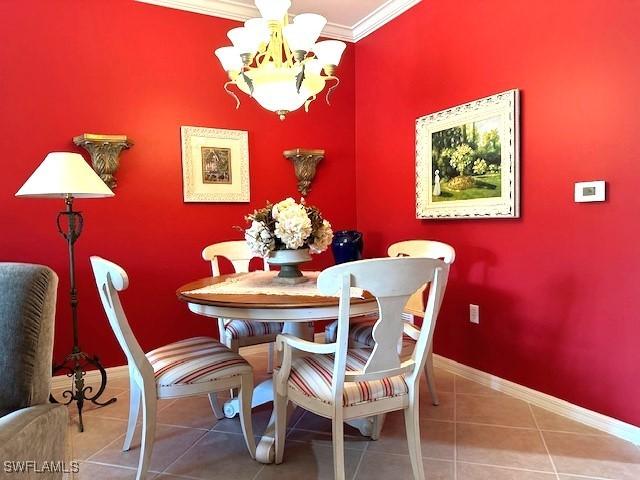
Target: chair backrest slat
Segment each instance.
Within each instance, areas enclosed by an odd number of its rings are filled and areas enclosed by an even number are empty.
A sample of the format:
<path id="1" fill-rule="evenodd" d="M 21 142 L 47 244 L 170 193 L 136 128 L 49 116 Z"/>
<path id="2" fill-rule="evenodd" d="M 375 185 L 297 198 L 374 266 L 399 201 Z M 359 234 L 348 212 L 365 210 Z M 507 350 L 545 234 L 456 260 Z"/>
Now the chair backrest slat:
<path id="1" fill-rule="evenodd" d="M 128 275 L 119 265 L 97 256 L 91 256 L 90 259 L 100 297 L 106 314 L 112 329 L 127 358 L 130 368 L 134 367 L 140 373 L 142 378 L 150 375 L 153 379 L 153 369 L 134 335 L 120 301 L 118 292 L 127 290 L 129 282 Z"/>
<path id="2" fill-rule="evenodd" d="M 431 240 L 409 240 L 394 243 L 388 247 L 388 257 L 408 256 L 410 257 L 439 258 L 450 266 L 455 260 L 456 255 L 454 248 L 447 243 Z M 424 299 L 425 284 L 412 295 L 407 303 L 405 310 L 408 314 L 419 316 L 423 313 L 425 308 Z"/>
<path id="3" fill-rule="evenodd" d="M 229 260 L 232 264 L 236 273 L 247 273 L 249 270 L 249 265 L 251 260 L 256 257 L 251 251 L 244 240 L 229 241 L 213 244 L 208 246 L 203 250 L 202 255 L 203 259 L 211 262 L 212 272 L 213 276 L 220 276 L 218 258 L 223 257 Z M 269 264 L 263 258 L 263 270 L 269 271 Z"/>
<path id="4" fill-rule="evenodd" d="M 417 369 L 421 369 L 424 364 L 427 347 L 433 333 L 433 326 L 439 310 L 449 267 L 443 260 L 414 257 L 400 257 L 358 261 L 334 266 L 322 272 L 318 279 L 318 289 L 329 296 L 339 290 L 341 294 L 337 333 L 337 351 L 335 360 L 333 377 L 335 393 L 341 395 L 343 382 L 361 375 L 365 378 L 372 379 L 403 374 L 409 370 L 415 380 Z M 374 325 L 373 330 L 374 347 L 362 372 L 357 372 L 345 377 L 346 354 L 348 346 L 350 287 L 362 288 L 375 296 L 379 307 L 379 318 Z M 403 321 L 402 314 L 408 300 L 417 289 L 426 284 L 431 284 L 428 305 L 424 314 L 426 323 L 429 327 L 422 331 L 412 357 L 412 363 L 401 365 L 398 347 L 403 331 Z"/>

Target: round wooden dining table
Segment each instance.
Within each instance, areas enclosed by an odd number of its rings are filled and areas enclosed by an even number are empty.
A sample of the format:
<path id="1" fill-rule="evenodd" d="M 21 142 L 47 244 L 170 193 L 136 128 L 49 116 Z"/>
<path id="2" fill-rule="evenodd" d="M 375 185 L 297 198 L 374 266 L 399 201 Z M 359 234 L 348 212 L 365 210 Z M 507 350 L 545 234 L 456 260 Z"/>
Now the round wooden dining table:
<path id="1" fill-rule="evenodd" d="M 205 278 L 194 281 L 180 287 L 176 292 L 179 299 L 187 303 L 189 309 L 194 313 L 208 317 L 217 318 L 249 320 L 259 322 L 284 322 L 283 333 L 287 333 L 309 341 L 314 341 L 313 322 L 320 320 L 333 320 L 338 317 L 339 297 L 315 295 L 311 296 L 299 295 L 256 293 L 246 294 L 212 293 L 198 293 L 193 291 L 205 289 L 212 285 L 230 280 L 237 280 L 247 273 L 240 273 Z M 275 446 L 275 413 L 272 413 L 269 423 L 257 447 L 256 459 L 263 463 L 273 463 Z M 361 298 L 351 298 L 350 314 L 353 317 L 376 313 L 378 309 L 376 299 L 366 291 Z M 252 408 L 273 400 L 273 390 L 272 379 L 267 379 L 254 388 Z M 225 416 L 232 417 L 238 412 L 238 399 L 234 398 L 224 404 Z M 355 425 L 364 435 L 368 435 L 371 430 L 370 422 L 365 419 Z"/>

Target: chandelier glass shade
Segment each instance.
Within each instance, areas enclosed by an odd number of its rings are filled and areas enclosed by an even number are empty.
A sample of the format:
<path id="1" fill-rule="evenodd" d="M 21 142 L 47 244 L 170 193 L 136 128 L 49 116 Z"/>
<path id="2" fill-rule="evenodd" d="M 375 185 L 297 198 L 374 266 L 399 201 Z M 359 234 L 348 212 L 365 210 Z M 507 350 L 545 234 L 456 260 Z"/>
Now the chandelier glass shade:
<path id="1" fill-rule="evenodd" d="M 330 81 L 332 86 L 327 90 L 326 100 L 328 104 L 330 95 L 339 82 L 335 72 L 346 46 L 344 42 L 333 40 L 317 41 L 327 21 L 323 16 L 311 13 L 297 14 L 290 23 L 287 11 L 291 5 L 290 0 L 256 0 L 256 5 L 262 17 L 247 20 L 243 26 L 229 30 L 228 36 L 233 46 L 219 47 L 215 53 L 229 77 L 223 88 L 236 100 L 236 109 L 240 106 L 240 99 L 229 87 L 234 86 L 257 101 L 262 107 L 279 115 L 280 119 L 284 119 L 287 113 L 304 107 L 307 112 L 309 105 Z"/>

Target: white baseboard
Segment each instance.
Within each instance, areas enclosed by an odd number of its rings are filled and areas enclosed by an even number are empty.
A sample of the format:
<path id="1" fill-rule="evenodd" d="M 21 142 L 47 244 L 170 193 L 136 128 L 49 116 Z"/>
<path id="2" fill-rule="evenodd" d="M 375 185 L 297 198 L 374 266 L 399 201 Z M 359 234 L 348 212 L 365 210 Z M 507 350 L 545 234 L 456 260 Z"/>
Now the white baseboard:
<path id="1" fill-rule="evenodd" d="M 434 366 L 524 401 L 543 409 L 631 442 L 640 446 L 640 427 L 607 416 L 570 403 L 547 394 L 540 392 L 462 364 L 442 356 L 433 354 Z M 108 379 L 128 378 L 128 366 L 124 366 L 106 368 Z M 71 380 L 67 375 L 53 376 L 51 389 L 56 389 L 69 387 Z M 253 354 L 266 350 L 267 344 L 242 347 L 242 352 L 246 354 Z M 94 370 L 86 373 L 85 379 L 87 383 L 94 383 L 100 379 L 99 372 Z M 324 343 L 324 332 L 315 333 L 315 342 Z"/>
<path id="2" fill-rule="evenodd" d="M 578 406 L 557 398 L 473 368 L 444 357 L 434 354 L 433 358 L 435 366 L 470 380 L 524 401 L 538 407 L 631 442 L 640 446 L 640 428 L 636 426 Z"/>
<path id="3" fill-rule="evenodd" d="M 105 369 L 107 374 L 107 380 L 114 379 L 128 378 L 129 373 L 127 364 L 122 366 L 110 367 Z M 66 388 L 70 388 L 72 382 L 72 378 L 66 375 L 57 375 L 52 378 L 51 387 L 52 390 Z M 94 384 L 100 381 L 100 372 L 97 370 L 93 370 L 86 372 L 84 379 L 87 384 Z"/>

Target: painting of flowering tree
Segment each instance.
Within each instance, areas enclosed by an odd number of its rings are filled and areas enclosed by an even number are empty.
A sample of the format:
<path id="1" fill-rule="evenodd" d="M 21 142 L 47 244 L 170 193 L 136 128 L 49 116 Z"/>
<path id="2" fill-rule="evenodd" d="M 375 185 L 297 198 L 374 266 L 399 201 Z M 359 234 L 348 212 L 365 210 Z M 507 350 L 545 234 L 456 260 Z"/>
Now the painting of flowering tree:
<path id="1" fill-rule="evenodd" d="M 499 116 L 492 116 L 476 121 L 459 125 L 432 133 L 432 178 L 440 185 L 434 185 L 432 200 L 437 202 L 497 197 L 501 197 L 501 146 Z"/>

